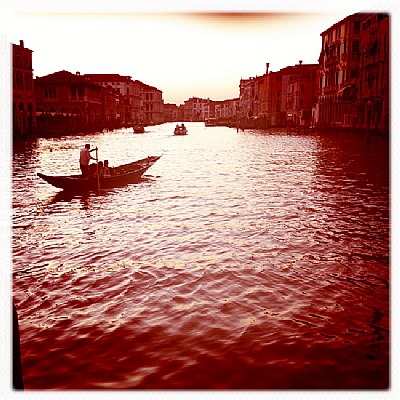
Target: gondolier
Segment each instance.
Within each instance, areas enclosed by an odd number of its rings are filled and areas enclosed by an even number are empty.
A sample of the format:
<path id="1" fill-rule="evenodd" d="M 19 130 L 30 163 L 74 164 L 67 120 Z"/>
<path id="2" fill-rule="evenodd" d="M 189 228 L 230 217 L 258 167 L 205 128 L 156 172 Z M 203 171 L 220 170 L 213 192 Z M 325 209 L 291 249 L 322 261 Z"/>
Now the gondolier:
<path id="1" fill-rule="evenodd" d="M 88 169 L 89 163 L 91 159 L 96 160 L 96 158 L 92 157 L 89 153 L 96 150 L 96 148 L 90 150 L 90 144 L 85 144 L 85 146 L 80 152 L 80 168 L 82 172 L 82 176 L 88 176 Z"/>

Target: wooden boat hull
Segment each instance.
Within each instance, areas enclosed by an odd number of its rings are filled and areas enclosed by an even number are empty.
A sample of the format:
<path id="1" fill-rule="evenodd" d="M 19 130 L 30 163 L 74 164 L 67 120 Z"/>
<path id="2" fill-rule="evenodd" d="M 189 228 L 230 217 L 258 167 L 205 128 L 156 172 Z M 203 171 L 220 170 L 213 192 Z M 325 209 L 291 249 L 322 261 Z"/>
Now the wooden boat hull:
<path id="1" fill-rule="evenodd" d="M 113 169 L 114 174 L 106 177 L 100 178 L 100 189 L 108 189 L 138 182 L 142 179 L 143 175 L 161 156 L 153 156 L 128 164 L 122 165 Z M 58 188 L 68 191 L 80 192 L 87 191 L 94 191 L 98 190 L 98 183 L 97 178 L 82 177 L 81 175 L 61 176 L 51 176 L 40 173 L 36 174 L 48 183 Z"/>

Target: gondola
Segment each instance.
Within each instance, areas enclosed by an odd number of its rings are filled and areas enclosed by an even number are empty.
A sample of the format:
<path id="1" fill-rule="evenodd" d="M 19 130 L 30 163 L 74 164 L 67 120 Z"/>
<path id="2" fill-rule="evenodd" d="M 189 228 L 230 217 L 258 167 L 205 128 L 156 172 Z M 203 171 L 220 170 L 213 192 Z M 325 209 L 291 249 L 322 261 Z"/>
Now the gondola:
<path id="1" fill-rule="evenodd" d="M 66 191 L 81 192 L 98 190 L 99 186 L 102 189 L 107 189 L 126 185 L 132 183 L 137 183 L 143 178 L 143 174 L 162 156 L 149 156 L 149 157 L 116 167 L 110 168 L 111 172 L 111 175 L 100 178 L 98 183 L 97 178 L 82 177 L 82 175 L 58 176 L 51 176 L 40 173 L 37 173 L 38 176 L 50 184 Z"/>

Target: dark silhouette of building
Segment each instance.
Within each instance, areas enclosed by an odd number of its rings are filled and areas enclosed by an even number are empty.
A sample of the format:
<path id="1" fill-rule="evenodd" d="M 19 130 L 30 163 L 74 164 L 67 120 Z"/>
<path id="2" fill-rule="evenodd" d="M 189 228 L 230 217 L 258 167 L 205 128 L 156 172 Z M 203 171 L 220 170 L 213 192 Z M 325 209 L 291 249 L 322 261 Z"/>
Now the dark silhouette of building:
<path id="1" fill-rule="evenodd" d="M 32 56 L 33 51 L 25 47 L 22 39 L 19 44 L 20 45 L 12 44 L 13 95 L 13 132 L 14 138 L 23 138 L 35 131 L 36 127 L 36 104 L 33 79 Z"/>
<path id="2" fill-rule="evenodd" d="M 360 57 L 360 75 L 358 87 L 359 99 L 359 126 L 367 130 L 367 132 L 373 131 L 385 132 L 389 132 L 389 113 L 390 109 L 389 104 L 390 80 L 389 73 L 390 69 L 389 24 L 389 15 L 385 13 L 371 13 L 366 15 L 361 20 Z"/>
<path id="3" fill-rule="evenodd" d="M 348 128 L 368 130 L 372 127 L 381 132 L 387 132 L 389 127 L 389 14 L 377 13 L 355 13 L 336 23 L 321 33 L 322 45 L 319 62 L 318 126 L 324 128 Z"/>
<path id="4" fill-rule="evenodd" d="M 35 90 L 37 109 L 37 123 L 38 129 L 44 132 L 77 132 L 97 130 L 103 130 L 104 126 L 102 94 L 103 88 L 83 78 L 79 73 L 73 74 L 64 70 L 42 77 L 35 78 Z"/>

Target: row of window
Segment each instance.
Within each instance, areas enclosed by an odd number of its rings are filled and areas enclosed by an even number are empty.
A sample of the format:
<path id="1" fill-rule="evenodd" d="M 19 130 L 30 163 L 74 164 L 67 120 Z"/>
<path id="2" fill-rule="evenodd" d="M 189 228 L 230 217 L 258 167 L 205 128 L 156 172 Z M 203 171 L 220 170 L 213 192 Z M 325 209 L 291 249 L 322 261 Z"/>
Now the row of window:
<path id="1" fill-rule="evenodd" d="M 339 26 L 334 30 L 330 31 L 327 36 L 328 42 L 332 42 L 340 38 L 344 37 L 345 33 L 346 26 L 347 25 L 343 24 Z M 366 21 L 362 23 L 362 31 L 368 30 L 373 23 L 380 22 L 383 18 L 388 18 L 388 14 L 383 13 L 379 13 L 370 17 Z M 354 34 L 359 34 L 360 30 L 361 22 L 359 21 L 353 21 L 353 30 Z M 358 51 L 359 50 L 352 50 L 358 52 Z M 344 53 L 347 51 L 344 49 Z M 354 41 L 353 46 L 354 48 Z"/>
<path id="2" fill-rule="evenodd" d="M 347 25 L 343 24 L 341 26 L 336 29 L 336 39 L 345 35 L 346 26 Z M 354 34 L 359 34 L 360 32 L 360 21 L 358 20 L 354 21 L 353 22 L 353 30 Z"/>
<path id="3" fill-rule="evenodd" d="M 304 99 L 303 98 L 297 99 L 294 102 L 293 100 L 288 102 L 286 107 L 288 110 L 293 109 L 293 106 L 296 109 L 300 108 L 298 107 L 302 108 L 304 104 Z M 293 104 L 294 103 L 296 104 Z"/>
<path id="4" fill-rule="evenodd" d="M 85 91 L 83 86 L 70 86 L 70 98 L 77 99 L 83 99 L 85 94 Z M 58 88 L 49 86 L 50 87 L 45 87 L 43 92 L 44 94 L 44 98 L 46 99 L 50 99 L 52 100 L 57 99 L 57 89 Z M 89 91 L 89 98 L 94 99 L 100 99 L 101 97 L 100 93 L 96 91 L 92 92 Z"/>
<path id="5" fill-rule="evenodd" d="M 365 31 L 369 29 L 372 23 L 373 24 L 379 22 L 386 18 L 388 18 L 388 14 L 386 13 L 380 13 L 376 14 L 367 19 L 367 21 L 363 22 L 362 26 L 362 30 Z"/>
<path id="6" fill-rule="evenodd" d="M 319 85 L 320 88 L 327 87 L 334 85 L 339 85 L 340 83 L 344 83 L 346 79 L 346 70 L 342 70 L 344 71 L 333 71 L 332 70 L 330 74 L 325 75 L 325 86 L 324 83 L 324 78 L 320 76 Z M 351 70 L 350 71 L 350 79 L 356 78 L 358 76 L 358 72 L 357 69 L 353 69 Z"/>
<path id="7" fill-rule="evenodd" d="M 31 57 L 25 56 L 27 55 L 23 56 L 20 54 L 15 54 L 13 60 L 13 66 L 16 68 L 24 69 L 28 70 L 32 70 L 32 61 Z"/>
<path id="8" fill-rule="evenodd" d="M 295 85 L 289 85 L 288 89 L 288 93 L 294 93 Z M 304 84 L 301 84 L 300 87 L 300 93 L 304 93 L 305 89 Z"/>
<path id="9" fill-rule="evenodd" d="M 335 46 L 336 48 L 336 55 L 338 58 L 342 54 L 346 54 L 347 52 L 347 43 L 345 40 L 342 45 L 339 43 L 335 45 L 328 45 L 328 42 L 326 42 L 325 47 L 325 53 L 331 55 L 335 50 Z M 353 42 L 352 40 L 352 53 L 359 53 L 360 49 L 360 43 L 358 40 L 354 40 Z"/>
<path id="10" fill-rule="evenodd" d="M 28 91 L 32 91 L 33 89 L 33 80 L 32 75 L 31 73 L 27 73 L 25 74 L 21 72 L 15 72 L 14 75 L 14 80 L 13 84 L 14 88 L 23 90 Z"/>

